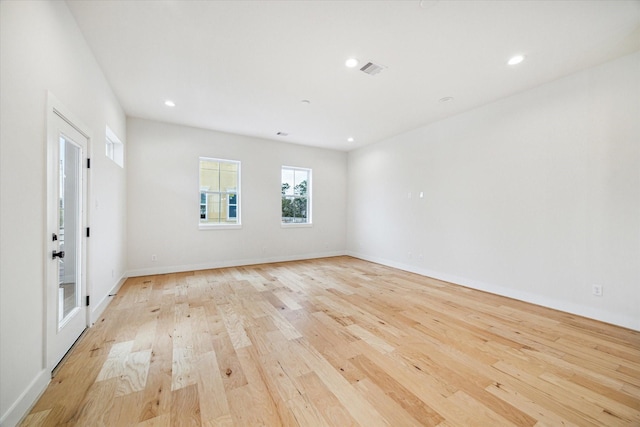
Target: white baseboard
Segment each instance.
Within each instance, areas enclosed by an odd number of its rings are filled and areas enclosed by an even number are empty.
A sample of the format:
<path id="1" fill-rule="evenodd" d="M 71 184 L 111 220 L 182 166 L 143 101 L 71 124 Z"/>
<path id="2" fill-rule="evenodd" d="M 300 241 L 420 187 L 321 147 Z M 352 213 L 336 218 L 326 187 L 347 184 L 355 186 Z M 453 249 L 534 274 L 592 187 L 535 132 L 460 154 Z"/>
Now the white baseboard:
<path id="1" fill-rule="evenodd" d="M 99 303 L 92 308 L 90 322 L 92 326 L 100 317 L 113 298 L 108 295 L 113 295 L 117 293 L 120 288 L 126 280 L 128 276 L 125 273 L 118 281 L 102 299 Z"/>
<path id="2" fill-rule="evenodd" d="M 508 288 L 454 275 L 434 271 L 386 259 L 366 255 L 351 251 L 346 251 L 346 254 L 353 257 L 429 277 L 462 286 L 522 301 L 576 315 L 635 330 L 640 332 L 640 318 L 625 315 L 561 300 L 550 298 L 540 295 Z"/>
<path id="3" fill-rule="evenodd" d="M 51 380 L 51 372 L 45 369 L 38 373 L 36 377 L 32 381 L 27 388 L 0 418 L 0 427 L 14 427 L 19 424 L 21 420 L 25 417 L 33 406 L 44 392 Z"/>
<path id="4" fill-rule="evenodd" d="M 224 261 L 216 261 L 200 264 L 193 264 L 135 269 L 127 272 L 127 277 L 134 277 L 192 271 L 231 267 L 236 267 L 250 265 L 279 262 L 296 261 L 310 259 L 322 258 L 345 255 L 346 251 L 329 251 L 331 252 L 314 253 L 298 255 L 248 259 L 244 259 Z"/>

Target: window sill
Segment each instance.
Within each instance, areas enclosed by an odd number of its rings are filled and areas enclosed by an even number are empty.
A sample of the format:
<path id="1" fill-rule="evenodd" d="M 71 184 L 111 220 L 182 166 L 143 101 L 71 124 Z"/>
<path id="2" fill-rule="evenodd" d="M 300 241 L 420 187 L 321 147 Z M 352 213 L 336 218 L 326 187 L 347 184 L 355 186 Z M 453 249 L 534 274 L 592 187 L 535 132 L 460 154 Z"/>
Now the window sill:
<path id="1" fill-rule="evenodd" d="M 220 230 L 241 229 L 242 225 L 240 224 L 199 224 L 199 230 Z"/>
<path id="2" fill-rule="evenodd" d="M 281 223 L 281 228 L 310 228 L 314 225 L 311 223 Z"/>

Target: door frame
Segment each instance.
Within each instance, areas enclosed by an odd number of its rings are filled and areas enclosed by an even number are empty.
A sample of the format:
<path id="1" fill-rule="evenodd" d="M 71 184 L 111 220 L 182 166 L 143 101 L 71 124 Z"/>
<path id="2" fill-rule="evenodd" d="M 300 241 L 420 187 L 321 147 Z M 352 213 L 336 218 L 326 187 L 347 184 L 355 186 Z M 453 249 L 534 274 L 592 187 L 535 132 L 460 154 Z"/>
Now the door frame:
<path id="1" fill-rule="evenodd" d="M 46 172 L 45 181 L 46 185 L 44 222 L 45 238 L 44 252 L 43 327 L 43 366 L 50 372 L 55 368 L 56 362 L 51 361 L 50 332 L 52 315 L 57 320 L 57 313 L 51 313 L 49 307 L 49 300 L 52 296 L 49 281 L 52 272 L 50 235 L 50 219 L 53 215 L 57 215 L 53 208 L 57 195 L 55 191 L 57 184 L 51 181 L 51 177 L 55 171 L 51 170 L 59 166 L 53 164 L 55 153 L 52 148 L 59 144 L 55 121 L 62 119 L 87 139 L 86 153 L 82 161 L 91 157 L 92 137 L 88 127 L 56 98 L 52 93 L 48 91 L 46 117 L 47 121 L 45 147 L 46 152 L 45 165 Z M 84 230 L 90 225 L 91 175 L 91 169 L 86 169 L 86 163 L 83 167 L 84 180 L 83 205 L 81 234 L 82 242 L 82 268 L 83 286 L 81 298 L 90 295 L 89 264 L 89 241 Z M 90 303 L 82 306 L 84 312 L 85 326 L 90 328 L 90 318 L 91 308 Z M 56 331 L 58 326 L 56 321 Z"/>

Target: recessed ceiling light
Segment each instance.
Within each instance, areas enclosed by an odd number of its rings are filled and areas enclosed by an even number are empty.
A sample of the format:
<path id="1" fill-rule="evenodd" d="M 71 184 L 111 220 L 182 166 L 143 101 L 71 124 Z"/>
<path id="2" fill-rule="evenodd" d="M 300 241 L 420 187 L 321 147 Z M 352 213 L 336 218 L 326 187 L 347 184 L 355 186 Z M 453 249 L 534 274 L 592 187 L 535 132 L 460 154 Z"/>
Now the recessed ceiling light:
<path id="1" fill-rule="evenodd" d="M 524 56 L 522 55 L 515 55 L 508 60 L 508 65 L 515 65 L 519 64 L 524 60 Z"/>
<path id="2" fill-rule="evenodd" d="M 346 139 L 348 140 L 346 141 L 350 142 L 354 142 L 354 138 L 352 137 L 350 137 Z"/>
<path id="3" fill-rule="evenodd" d="M 167 100 L 163 103 L 167 106 L 170 107 L 175 107 L 176 104 L 172 101 L 171 100 Z"/>
<path id="4" fill-rule="evenodd" d="M 312 102 L 308 101 L 310 100 L 304 99 L 300 102 L 305 105 L 308 105 Z"/>
<path id="5" fill-rule="evenodd" d="M 449 96 L 439 99 L 440 104 L 441 103 L 446 103 L 450 102 L 454 100 L 454 98 L 450 96 Z"/>
<path id="6" fill-rule="evenodd" d="M 282 136 L 285 137 L 289 135 L 287 132 L 280 131 L 278 132 L 277 133 L 278 136 Z"/>
<path id="7" fill-rule="evenodd" d="M 357 66 L 358 64 L 358 60 L 355 58 L 350 58 L 346 60 L 345 65 L 345 66 L 349 68 L 353 68 Z"/>

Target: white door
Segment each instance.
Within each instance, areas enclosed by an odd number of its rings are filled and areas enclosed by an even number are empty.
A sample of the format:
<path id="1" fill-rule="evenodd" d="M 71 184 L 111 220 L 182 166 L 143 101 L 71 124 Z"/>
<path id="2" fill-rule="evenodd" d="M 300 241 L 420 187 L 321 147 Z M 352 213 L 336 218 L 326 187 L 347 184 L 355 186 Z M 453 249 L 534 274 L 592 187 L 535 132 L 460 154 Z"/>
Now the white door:
<path id="1" fill-rule="evenodd" d="M 58 364 L 87 326 L 86 282 L 86 238 L 87 154 L 88 139 L 56 111 L 51 111 L 48 132 L 48 184 L 47 235 L 48 239 L 47 266 L 47 366 L 51 370 Z"/>

